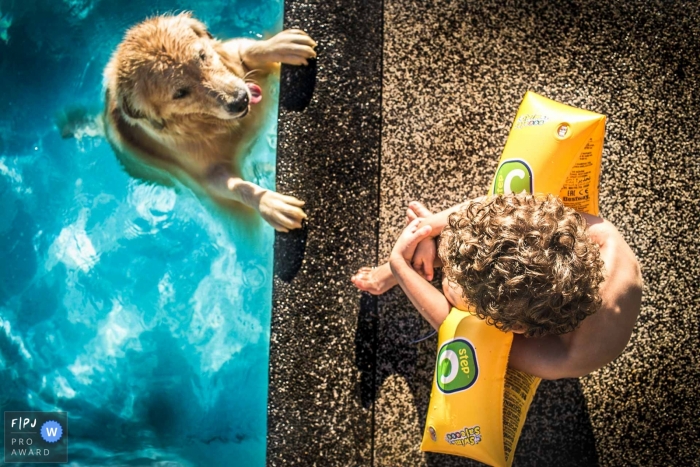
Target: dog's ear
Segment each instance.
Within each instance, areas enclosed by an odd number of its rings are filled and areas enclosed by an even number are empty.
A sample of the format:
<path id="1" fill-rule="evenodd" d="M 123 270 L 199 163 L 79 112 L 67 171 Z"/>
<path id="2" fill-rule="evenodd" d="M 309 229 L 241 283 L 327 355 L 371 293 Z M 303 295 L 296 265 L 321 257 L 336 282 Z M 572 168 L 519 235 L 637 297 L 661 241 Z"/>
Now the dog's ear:
<path id="1" fill-rule="evenodd" d="M 131 103 L 129 98 L 124 97 L 119 98 L 119 106 L 122 112 L 131 119 L 135 120 L 145 118 L 145 115 L 140 111 L 134 108 Z"/>
<path id="2" fill-rule="evenodd" d="M 158 131 L 164 130 L 166 127 L 166 123 L 164 119 L 158 119 L 148 118 L 147 120 L 151 125 L 155 129 Z"/>
<path id="3" fill-rule="evenodd" d="M 198 37 L 207 37 L 213 39 L 212 35 L 207 29 L 205 25 L 193 17 L 193 13 L 190 11 L 183 11 L 177 15 L 177 17 L 186 19 L 192 29 Z"/>
<path id="4" fill-rule="evenodd" d="M 209 32 L 204 24 L 194 19 L 190 20 L 190 26 L 197 36 L 201 38 L 206 37 L 213 40 L 213 35 Z"/>
<path id="5" fill-rule="evenodd" d="M 166 126 L 165 120 L 152 118 L 147 117 L 144 113 L 137 109 L 135 109 L 128 98 L 123 97 L 118 101 L 121 102 L 119 106 L 122 112 L 132 120 L 145 119 L 154 129 L 158 131 L 163 130 Z"/>

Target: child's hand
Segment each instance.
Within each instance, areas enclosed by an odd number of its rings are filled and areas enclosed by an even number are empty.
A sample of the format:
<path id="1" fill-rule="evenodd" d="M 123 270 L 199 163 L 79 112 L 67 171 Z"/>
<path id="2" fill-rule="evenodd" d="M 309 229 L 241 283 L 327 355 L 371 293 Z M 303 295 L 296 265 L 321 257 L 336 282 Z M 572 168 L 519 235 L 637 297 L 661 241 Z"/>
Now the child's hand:
<path id="1" fill-rule="evenodd" d="M 434 274 L 434 261 L 436 257 L 436 242 L 434 238 L 425 238 L 417 245 L 411 261 L 413 269 L 427 280 L 432 281 Z"/>
<path id="2" fill-rule="evenodd" d="M 433 267 L 436 254 L 436 241 L 431 238 L 424 238 L 417 246 L 411 261 L 413 269 L 421 275 L 425 279 L 429 281 L 433 280 Z M 416 219 L 424 220 L 432 215 L 431 211 L 426 208 L 423 204 L 417 201 L 410 202 L 406 212 L 407 224 Z"/>
<path id="3" fill-rule="evenodd" d="M 390 257 L 390 261 L 395 261 L 402 260 L 409 264 L 413 257 L 419 243 L 429 235 L 432 230 L 432 227 L 428 225 L 418 228 L 418 224 L 420 223 L 420 219 L 415 219 L 407 225 L 397 240 L 392 250 Z"/>

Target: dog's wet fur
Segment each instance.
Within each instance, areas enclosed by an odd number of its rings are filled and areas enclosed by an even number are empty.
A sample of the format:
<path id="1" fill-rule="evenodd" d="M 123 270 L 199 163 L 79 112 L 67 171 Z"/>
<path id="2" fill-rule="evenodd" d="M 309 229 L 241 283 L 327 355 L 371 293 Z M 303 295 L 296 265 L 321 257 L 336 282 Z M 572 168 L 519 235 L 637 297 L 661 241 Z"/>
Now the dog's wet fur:
<path id="1" fill-rule="evenodd" d="M 300 227 L 305 215 L 301 209 L 302 202 L 295 198 L 278 194 L 244 181 L 240 181 L 242 160 L 257 137 L 271 104 L 270 87 L 281 62 L 300 65 L 315 57 L 314 42 L 300 30 L 287 30 L 265 41 L 242 39 L 220 41 L 212 37 L 203 23 L 186 13 L 175 15 L 161 15 L 146 20 L 128 30 L 105 69 L 105 109 L 103 117 L 106 135 L 122 164 L 131 175 L 145 180 L 166 184 L 173 177 L 224 204 L 243 203 L 259 211 L 268 222 L 281 232 Z"/>

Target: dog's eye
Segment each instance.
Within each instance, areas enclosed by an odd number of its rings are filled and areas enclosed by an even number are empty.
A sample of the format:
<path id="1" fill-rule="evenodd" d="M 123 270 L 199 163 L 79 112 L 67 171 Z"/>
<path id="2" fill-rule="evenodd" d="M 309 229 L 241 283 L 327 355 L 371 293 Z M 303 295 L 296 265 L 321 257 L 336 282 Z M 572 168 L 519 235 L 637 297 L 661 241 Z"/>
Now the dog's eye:
<path id="1" fill-rule="evenodd" d="M 176 91 L 173 95 L 173 99 L 177 100 L 178 99 L 182 99 L 186 97 L 190 94 L 190 90 L 186 88 L 181 88 Z"/>
<path id="2" fill-rule="evenodd" d="M 199 56 L 202 61 L 206 61 L 207 57 L 206 53 L 203 50 L 199 52 Z"/>

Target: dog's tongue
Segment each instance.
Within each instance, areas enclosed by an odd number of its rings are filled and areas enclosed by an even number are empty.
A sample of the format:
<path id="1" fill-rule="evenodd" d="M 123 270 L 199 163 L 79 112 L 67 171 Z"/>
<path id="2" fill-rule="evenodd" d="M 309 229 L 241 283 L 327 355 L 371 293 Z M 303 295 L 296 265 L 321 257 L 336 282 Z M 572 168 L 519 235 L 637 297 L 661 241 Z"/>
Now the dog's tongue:
<path id="1" fill-rule="evenodd" d="M 262 100 L 262 92 L 261 87 L 257 85 L 252 83 L 246 83 L 249 90 L 251 94 L 250 101 L 251 104 L 256 104 Z"/>

